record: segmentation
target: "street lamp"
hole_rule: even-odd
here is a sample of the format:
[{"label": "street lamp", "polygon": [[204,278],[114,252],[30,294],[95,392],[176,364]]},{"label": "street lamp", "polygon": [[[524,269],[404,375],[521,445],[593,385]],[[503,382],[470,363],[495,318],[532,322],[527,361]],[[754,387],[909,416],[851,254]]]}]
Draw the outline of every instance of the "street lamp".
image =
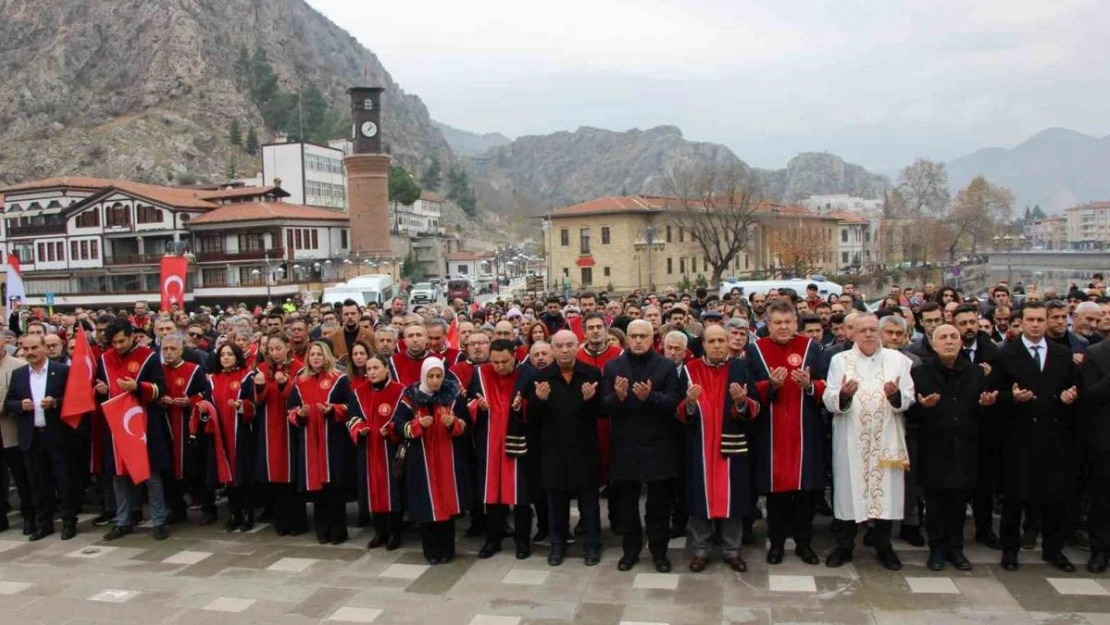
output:
[{"label": "street lamp", "polygon": [[1003,244],[1007,253],[1007,270],[1008,280],[1007,284],[1012,288],[1013,283],[1012,264],[1012,251],[1016,245],[1019,249],[1024,244],[1027,239],[1024,235],[1020,235],[1016,236],[1008,234],[1004,236],[994,236],[992,240],[997,248],[998,244]]}]

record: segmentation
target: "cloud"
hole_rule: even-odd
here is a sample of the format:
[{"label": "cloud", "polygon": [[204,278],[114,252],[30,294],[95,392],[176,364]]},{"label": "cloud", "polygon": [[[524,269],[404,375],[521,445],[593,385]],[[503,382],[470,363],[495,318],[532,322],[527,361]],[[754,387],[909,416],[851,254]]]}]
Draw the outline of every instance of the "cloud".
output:
[{"label": "cloud", "polygon": [[595,126],[619,130],[673,123],[683,129],[687,138],[724,143],[753,165],[780,166],[797,152],[828,150],[872,167],[897,168],[920,156],[948,159],[982,146],[1013,144],[1047,126],[1063,126],[1102,135],[1110,131],[1100,104],[1110,98],[1110,83],[1102,70],[1110,59],[1110,43],[1101,31],[1110,20],[1110,3],[1088,0],[950,0],[831,3],[820,0],[769,2],[714,0],[566,0],[562,2],[415,0],[378,6],[344,0],[308,1],[377,54],[403,88],[424,98],[434,117],[455,126],[481,132],[498,131],[514,136]]}]

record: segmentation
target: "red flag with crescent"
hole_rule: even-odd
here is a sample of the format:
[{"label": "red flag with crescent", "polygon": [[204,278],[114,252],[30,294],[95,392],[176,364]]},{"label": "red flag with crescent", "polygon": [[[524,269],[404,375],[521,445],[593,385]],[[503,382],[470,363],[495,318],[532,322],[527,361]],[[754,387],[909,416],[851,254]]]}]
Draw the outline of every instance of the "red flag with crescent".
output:
[{"label": "red flag with crescent", "polygon": [[93,355],[83,327],[78,324],[75,339],[74,353],[71,358],[71,367],[62,404],[61,415],[62,420],[75,429],[79,426],[82,416],[86,413],[92,412],[96,410],[94,385],[93,381],[95,370]]},{"label": "red flag with crescent", "polygon": [[140,484],[146,481],[151,474],[147,445],[147,413],[133,393],[121,393],[102,404],[103,413],[111,431],[115,455],[117,475],[129,475],[135,484]]},{"label": "red flag with crescent", "polygon": [[458,331],[458,320],[457,316],[453,316],[447,331],[445,339],[445,344],[448,349],[460,349]]},{"label": "red flag with crescent", "polygon": [[164,256],[161,260],[161,312],[170,312],[172,304],[176,304],[182,309],[185,303],[186,277],[188,266],[188,260],[182,256]]}]

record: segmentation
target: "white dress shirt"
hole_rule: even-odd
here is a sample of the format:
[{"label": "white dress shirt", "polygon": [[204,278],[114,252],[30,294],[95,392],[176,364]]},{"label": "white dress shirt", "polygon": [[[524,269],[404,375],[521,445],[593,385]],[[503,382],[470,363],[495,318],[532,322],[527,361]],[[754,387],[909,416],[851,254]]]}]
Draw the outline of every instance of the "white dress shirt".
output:
[{"label": "white dress shirt", "polygon": [[40,370],[36,370],[33,365],[29,365],[30,388],[34,405],[34,427],[46,427],[46,422],[45,413],[41,404],[46,395],[46,389],[49,366],[49,362],[46,360]]},{"label": "white dress shirt", "polygon": [[975,354],[978,348],[977,338],[971,345],[965,348],[968,354],[970,360],[974,363],[975,361]]},{"label": "white dress shirt", "polygon": [[[1039,360],[1040,371],[1044,371],[1047,354],[1047,343],[1043,337],[1037,344],[1030,341],[1022,334],[1022,342],[1030,356],[1035,360]],[[1034,346],[1039,346],[1038,350],[1033,349]]]}]

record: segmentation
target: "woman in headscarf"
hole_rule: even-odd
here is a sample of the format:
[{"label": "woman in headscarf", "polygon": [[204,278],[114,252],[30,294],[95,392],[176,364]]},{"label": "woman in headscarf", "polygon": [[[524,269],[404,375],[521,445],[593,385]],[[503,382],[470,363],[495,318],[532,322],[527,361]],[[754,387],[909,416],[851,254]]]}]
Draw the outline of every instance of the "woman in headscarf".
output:
[{"label": "woman in headscarf", "polygon": [[326,343],[318,340],[308,348],[304,369],[296,376],[287,406],[289,420],[298,426],[297,478],[300,489],[312,494],[314,503],[314,525],[319,543],[342,544],[348,537],[345,507],[354,474],[354,449],[346,426],[348,417],[362,417],[357,402],[350,402],[351,394],[347,376],[337,370],[335,359]]},{"label": "woman in headscarf", "polygon": [[300,367],[297,361],[291,359],[289,340],[285,334],[277,333],[265,338],[264,359],[258,364],[252,377],[257,414],[255,424],[256,433],[255,478],[263,492],[267,512],[272,514],[275,531],[279,536],[300,534],[307,530],[307,514],[304,502],[297,491],[294,479],[295,427],[287,420],[286,405],[292,391],[294,379]]},{"label": "woman in headscarf", "polygon": [[[397,445],[400,441],[392,421],[405,386],[391,380],[387,363],[383,355],[369,354],[362,366],[366,373],[360,381],[352,381],[353,398],[359,405],[364,419],[351,419],[348,424],[352,439],[358,447],[358,495],[360,507],[365,507],[372,514],[375,532],[367,547],[373,549],[386,545],[387,550],[395,550],[401,545],[402,511],[400,485],[391,470]],[[357,342],[352,349],[352,363],[358,363],[361,343]]]},{"label": "woman in headscarf", "polygon": [[422,547],[425,557],[430,564],[449,563],[455,556],[455,517],[466,511],[470,501],[465,432],[468,426],[466,406],[453,379],[446,378],[443,363],[438,358],[428,357],[421,367],[421,381],[405,389],[393,417],[393,428],[412,443],[406,456],[406,475],[407,507],[411,521],[421,524]]}]

